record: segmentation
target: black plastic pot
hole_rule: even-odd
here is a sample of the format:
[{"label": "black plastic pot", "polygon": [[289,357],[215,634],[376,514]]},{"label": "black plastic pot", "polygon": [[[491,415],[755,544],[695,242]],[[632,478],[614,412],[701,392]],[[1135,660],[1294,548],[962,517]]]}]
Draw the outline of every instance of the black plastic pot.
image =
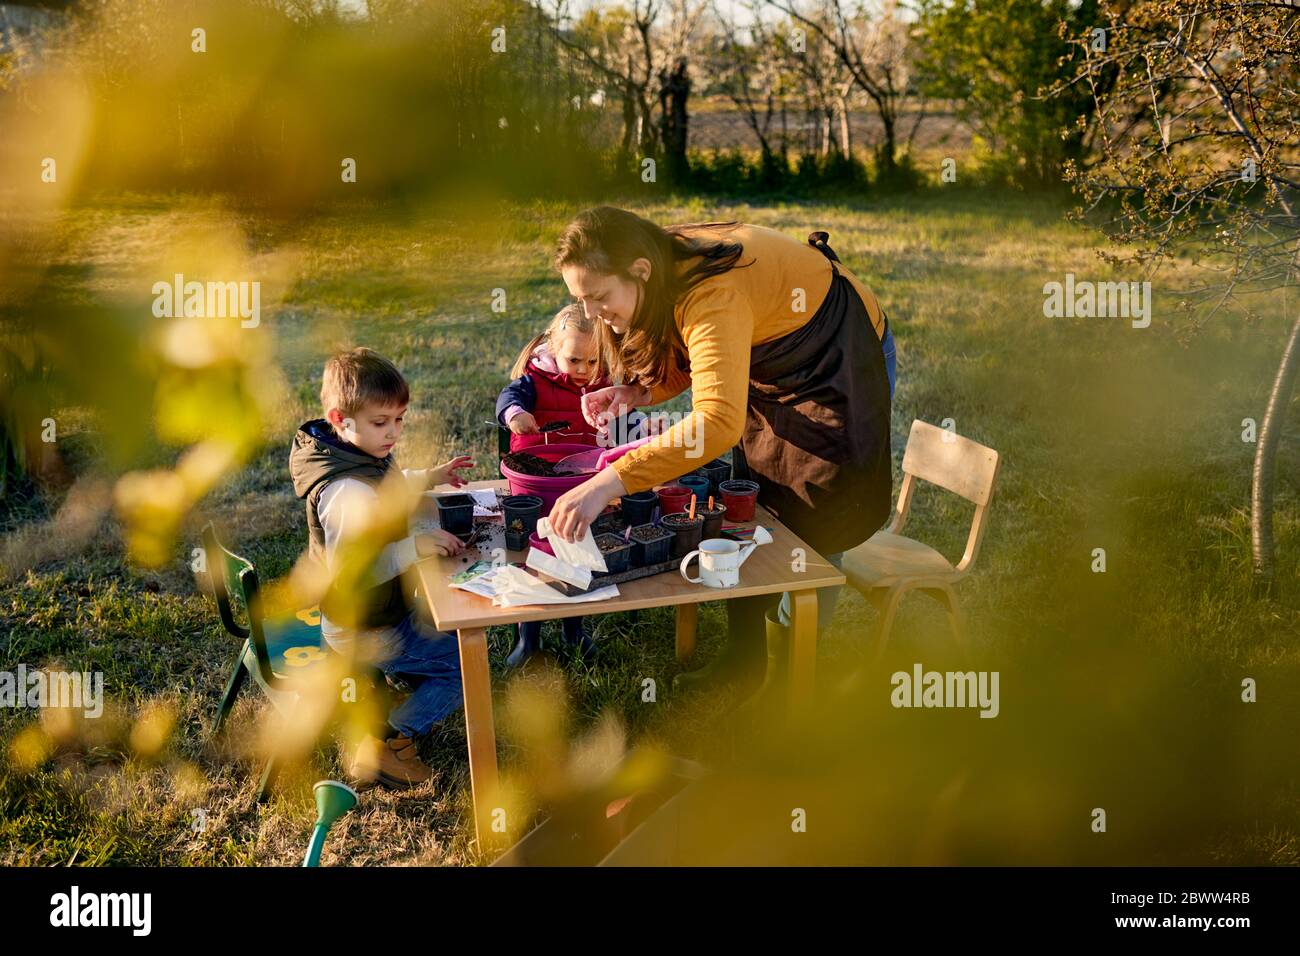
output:
[{"label": "black plastic pot", "polygon": [[628,570],[631,562],[633,548],[631,542],[624,540],[620,535],[602,534],[594,539],[605,560],[607,572],[611,574],[615,574]]},{"label": "black plastic pot", "polygon": [[703,521],[701,540],[707,540],[721,537],[726,508],[719,500],[715,500],[714,508],[710,509],[705,505],[699,506],[696,511],[697,517],[702,517]]},{"label": "black plastic pot", "polygon": [[615,534],[621,536],[626,527],[621,511],[617,509],[613,509],[601,514],[591,523],[591,530],[594,536],[599,536],[603,534]]},{"label": "black plastic pot", "polygon": [[653,512],[658,503],[658,497],[654,491],[646,491],[621,497],[621,508],[626,523],[631,526],[636,526],[651,523],[653,516]]},{"label": "black plastic pot", "polygon": [[502,498],[502,503],[505,528],[506,547],[510,550],[523,550],[528,547],[528,540],[531,533],[535,531],[541,512],[543,501],[539,495],[513,495]]},{"label": "black plastic pot", "polygon": [[730,479],[732,475],[732,466],[729,461],[722,459],[715,459],[698,469],[697,473],[704,475],[710,479],[710,494],[720,501],[720,486],[722,482]]},{"label": "black plastic pot", "polygon": [[672,558],[680,558],[684,557],[699,546],[703,527],[703,518],[697,514],[693,519],[686,513],[674,513],[663,517],[660,522],[661,527],[672,532],[673,536],[671,550]]},{"label": "black plastic pot", "polygon": [[[671,531],[649,524],[632,527],[632,564],[636,567],[658,564],[668,560],[673,535]],[[636,536],[639,532],[646,535],[649,540],[641,541]]]},{"label": "black plastic pot", "polygon": [[467,535],[473,530],[474,499],[466,494],[452,494],[436,497],[439,516],[439,522],[442,529],[454,535]]}]

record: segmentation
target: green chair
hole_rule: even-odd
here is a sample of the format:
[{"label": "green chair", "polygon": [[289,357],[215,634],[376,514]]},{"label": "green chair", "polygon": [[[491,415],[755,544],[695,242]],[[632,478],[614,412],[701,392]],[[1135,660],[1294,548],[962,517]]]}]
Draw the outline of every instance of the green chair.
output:
[{"label": "green chair", "polygon": [[[212,731],[213,738],[218,737],[240,691],[250,676],[281,713],[291,713],[299,701],[294,682],[312,667],[328,657],[328,646],[323,644],[319,608],[313,607],[282,616],[265,617],[261,609],[257,571],[251,562],[225,548],[220,542],[212,525],[204,527],[202,538],[208,576],[224,627],[230,634],[243,642],[222,697]],[[262,803],[268,794],[278,768],[276,755],[272,755],[265,766],[258,786],[257,801]],[[232,595],[238,597],[244,608],[247,626],[241,625],[236,619]]]}]

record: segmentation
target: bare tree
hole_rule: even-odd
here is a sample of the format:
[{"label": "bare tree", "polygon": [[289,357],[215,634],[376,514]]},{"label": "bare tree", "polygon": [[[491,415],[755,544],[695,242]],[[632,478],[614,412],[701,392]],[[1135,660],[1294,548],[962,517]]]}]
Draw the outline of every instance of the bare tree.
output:
[{"label": "bare tree", "polygon": [[[852,83],[867,96],[882,124],[882,138],[876,149],[877,169],[884,178],[890,178],[898,168],[899,118],[910,75],[910,26],[901,18],[898,0],[883,0],[870,4],[859,2],[850,7],[846,0],[765,0],[766,4],[784,13],[830,46],[847,71]],[[839,108],[847,125],[847,104],[846,100]],[[847,139],[846,126],[841,139]]]},{"label": "bare tree", "polygon": [[[592,7],[574,19],[565,0],[552,0],[547,15],[559,40],[568,53],[609,84],[621,102],[622,128],[619,150],[620,162],[624,162],[635,153],[644,156],[668,153],[670,169],[680,173],[685,167],[688,120],[687,100],[690,93],[689,61],[694,34],[705,6],[704,0],[630,0],[630,4],[605,10]],[[538,8],[546,8],[545,0],[537,0]]]},{"label": "bare tree", "polygon": [[768,24],[764,24],[759,17],[753,16],[750,25],[740,26],[733,13],[715,4],[714,15],[718,26],[709,48],[708,67],[713,82],[735,106],[757,140],[762,156],[767,157],[774,155],[772,126],[780,95],[781,81],[778,58],[781,40]]},{"label": "bare tree", "polygon": [[[783,48],[785,62],[802,83],[806,105],[807,125],[810,135],[807,151],[824,157],[835,151],[847,158],[851,156],[852,142],[850,122],[852,95],[857,82],[852,72],[845,65],[833,45],[814,35],[810,45],[805,30],[795,21],[789,21],[792,25]],[[823,28],[832,26],[824,10],[814,14],[823,18]]]},{"label": "bare tree", "polygon": [[[1099,159],[1092,167],[1070,164],[1067,174],[1087,203],[1083,211],[1113,209],[1116,237],[1134,251],[1110,256],[1115,261],[1136,261],[1153,270],[1176,255],[1188,255],[1201,263],[1200,278],[1184,292],[1196,325],[1222,313],[1253,314],[1256,299],[1295,288],[1300,277],[1300,114],[1295,93],[1300,87],[1300,9],[1283,2],[1240,3],[1227,0],[1163,0],[1139,5],[1107,5],[1107,30],[1078,39],[1089,54],[1075,77],[1066,85],[1085,84],[1096,96]],[[1285,341],[1259,429],[1251,483],[1253,579],[1263,592],[1271,589],[1274,575],[1273,478],[1286,415],[1300,363],[1300,320],[1297,316]]]}]

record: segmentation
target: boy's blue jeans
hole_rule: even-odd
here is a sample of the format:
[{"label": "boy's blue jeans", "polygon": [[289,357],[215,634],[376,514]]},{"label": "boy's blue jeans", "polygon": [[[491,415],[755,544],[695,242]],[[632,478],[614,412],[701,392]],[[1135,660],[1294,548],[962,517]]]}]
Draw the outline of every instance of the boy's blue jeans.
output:
[{"label": "boy's blue jeans", "polygon": [[413,611],[399,624],[381,637],[382,659],[376,663],[384,674],[401,680],[412,689],[411,695],[388,714],[388,724],[408,738],[424,734],[463,705],[463,692],[458,638],[453,632],[439,632],[419,619]]}]

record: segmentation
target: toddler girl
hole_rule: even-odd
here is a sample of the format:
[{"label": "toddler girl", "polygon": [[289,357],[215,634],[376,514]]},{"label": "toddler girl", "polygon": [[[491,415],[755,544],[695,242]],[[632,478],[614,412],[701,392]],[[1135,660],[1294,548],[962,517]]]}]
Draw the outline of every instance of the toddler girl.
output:
[{"label": "toddler girl", "polygon": [[588,391],[605,387],[609,384],[593,321],[587,318],[581,306],[574,304],[559,310],[545,331],[533,338],[518,356],[512,371],[513,381],[501,391],[496,407],[498,420],[511,431],[510,450],[515,451],[546,442],[547,436],[539,430],[545,425],[561,421],[569,423],[550,436],[552,440],[567,443],[596,444],[596,431],[586,423],[581,411],[581,397]]},{"label": "toddler girl", "polygon": [[[581,399],[584,393],[610,385],[593,321],[587,318],[581,305],[573,304],[558,311],[545,331],[533,338],[519,355],[512,371],[513,380],[500,393],[496,406],[498,421],[511,431],[510,448],[512,452],[544,443],[549,436],[541,428],[556,421],[569,423],[548,434],[557,443],[597,445],[596,432],[585,420],[581,410]],[[518,641],[506,661],[509,668],[517,667],[540,646],[541,622],[527,622],[517,625]],[[580,616],[562,619],[565,642],[577,647],[585,661],[595,652]]]}]

